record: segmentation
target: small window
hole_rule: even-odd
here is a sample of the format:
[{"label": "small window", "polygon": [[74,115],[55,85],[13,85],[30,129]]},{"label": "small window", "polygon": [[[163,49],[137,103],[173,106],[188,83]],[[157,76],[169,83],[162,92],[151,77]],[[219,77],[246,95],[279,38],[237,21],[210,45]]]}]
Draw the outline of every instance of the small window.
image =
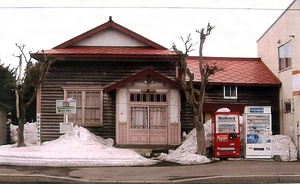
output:
[{"label": "small window", "polygon": [[76,114],[70,114],[68,115],[69,119],[70,120],[68,121],[81,126],[100,126],[102,125],[103,103],[103,91],[98,89],[90,88],[92,89],[83,89],[70,88],[66,89],[63,90],[65,90],[64,95],[65,99],[70,98],[75,99],[76,101]]},{"label": "small window", "polygon": [[278,48],[279,64],[279,71],[289,67],[291,67],[291,41],[288,42]]},{"label": "small window", "polygon": [[284,103],[284,113],[291,113],[291,101],[287,101],[285,102]]},{"label": "small window", "polygon": [[223,87],[224,91],[224,99],[237,99],[237,86],[225,86]]},{"label": "small window", "polygon": [[167,96],[166,94],[154,93],[134,93],[130,94],[130,101],[133,102],[167,102]]}]

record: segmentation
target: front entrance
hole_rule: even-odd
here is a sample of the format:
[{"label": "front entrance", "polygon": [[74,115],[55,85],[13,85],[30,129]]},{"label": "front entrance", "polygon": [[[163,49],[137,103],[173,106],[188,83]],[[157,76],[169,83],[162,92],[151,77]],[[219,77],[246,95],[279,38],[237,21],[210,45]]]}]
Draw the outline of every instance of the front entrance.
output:
[{"label": "front entrance", "polygon": [[161,145],[159,146],[168,145],[178,145],[181,143],[180,104],[180,94],[178,89],[173,89],[169,85],[151,77],[147,76],[125,86],[117,90],[116,99],[117,104],[116,107],[116,145],[137,145],[141,146]]},{"label": "front entrance", "polygon": [[167,117],[167,105],[131,105],[131,116],[129,135],[130,133],[130,144],[134,144],[153,145],[157,144],[158,145],[163,145],[167,144]]}]

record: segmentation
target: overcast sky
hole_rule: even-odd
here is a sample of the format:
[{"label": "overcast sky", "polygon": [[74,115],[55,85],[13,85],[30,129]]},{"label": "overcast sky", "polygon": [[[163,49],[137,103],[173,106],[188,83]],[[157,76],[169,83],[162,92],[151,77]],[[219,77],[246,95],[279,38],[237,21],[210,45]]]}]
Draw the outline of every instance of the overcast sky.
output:
[{"label": "overcast sky", "polygon": [[[18,60],[11,55],[19,53],[14,43],[25,44],[27,51],[35,52],[42,49],[50,49],[80,34],[104,23],[112,16],[113,20],[117,23],[169,49],[174,42],[179,48],[182,44],[180,37],[185,37],[191,33],[195,43],[200,38],[194,30],[204,28],[209,21],[214,27],[212,35],[208,37],[204,47],[204,56],[232,57],[256,57],[256,42],[260,37],[274,22],[292,2],[294,0],[162,0],[92,0],[4,0],[0,0],[0,58],[2,63],[15,65]],[[195,51],[192,55],[198,55]]]}]

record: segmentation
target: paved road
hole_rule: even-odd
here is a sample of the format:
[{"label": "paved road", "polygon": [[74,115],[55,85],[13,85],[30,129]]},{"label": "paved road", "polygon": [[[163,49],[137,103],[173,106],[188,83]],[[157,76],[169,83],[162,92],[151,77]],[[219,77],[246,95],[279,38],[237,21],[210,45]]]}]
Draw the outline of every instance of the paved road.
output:
[{"label": "paved road", "polygon": [[218,161],[214,163],[200,165],[184,166],[172,165],[140,167],[75,167],[65,168],[43,167],[2,166],[0,166],[0,182],[20,182],[24,183],[26,182],[35,183],[39,182],[74,183],[300,183],[300,162],[282,162],[268,161],[246,160],[233,160],[229,161]]}]

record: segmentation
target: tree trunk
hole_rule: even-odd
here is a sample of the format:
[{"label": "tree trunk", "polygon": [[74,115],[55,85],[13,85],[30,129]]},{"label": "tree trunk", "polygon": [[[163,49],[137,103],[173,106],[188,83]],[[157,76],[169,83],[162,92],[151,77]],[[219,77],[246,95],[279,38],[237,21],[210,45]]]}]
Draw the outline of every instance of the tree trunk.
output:
[{"label": "tree trunk", "polygon": [[23,98],[19,96],[20,100],[19,111],[18,128],[17,129],[18,136],[17,147],[21,147],[26,146],[24,136],[24,125],[26,122],[26,108],[24,106],[24,102],[23,104],[24,99]]},{"label": "tree trunk", "polygon": [[197,154],[202,155],[206,155],[206,147],[205,132],[203,123],[201,121],[201,115],[195,115],[194,117],[196,132],[197,148]]},{"label": "tree trunk", "polygon": [[26,146],[24,138],[24,123],[20,121],[18,122],[18,126],[17,130],[18,136],[17,147],[21,147]]}]

